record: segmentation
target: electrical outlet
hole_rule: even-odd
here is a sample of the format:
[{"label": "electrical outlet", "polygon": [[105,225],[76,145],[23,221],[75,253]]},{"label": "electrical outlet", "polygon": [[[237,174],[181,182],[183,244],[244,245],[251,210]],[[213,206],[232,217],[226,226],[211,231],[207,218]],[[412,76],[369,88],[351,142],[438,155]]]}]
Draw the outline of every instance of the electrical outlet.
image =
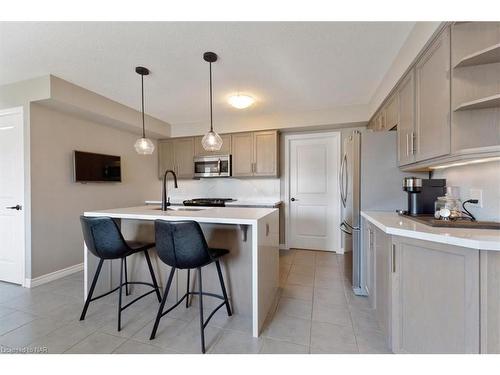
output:
[{"label": "electrical outlet", "polygon": [[469,198],[467,199],[476,199],[479,201],[477,205],[475,205],[481,208],[483,207],[482,191],[481,189],[471,188],[469,194]]}]

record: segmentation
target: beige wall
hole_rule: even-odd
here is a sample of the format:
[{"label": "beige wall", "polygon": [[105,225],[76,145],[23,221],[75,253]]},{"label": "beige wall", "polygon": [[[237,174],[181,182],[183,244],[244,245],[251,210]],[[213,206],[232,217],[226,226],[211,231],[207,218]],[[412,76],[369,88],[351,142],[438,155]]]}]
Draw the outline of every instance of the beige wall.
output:
[{"label": "beige wall", "polygon": [[[31,279],[83,262],[83,240],[78,216],[86,210],[104,209],[142,204],[144,200],[161,196],[157,176],[157,152],[150,156],[141,156],[135,153],[133,146],[137,135],[59,112],[37,104],[31,104],[31,162],[32,266]],[[122,159],[122,183],[97,183],[81,184],[72,182],[73,171],[72,153],[75,149],[85,151],[120,155]]]}]

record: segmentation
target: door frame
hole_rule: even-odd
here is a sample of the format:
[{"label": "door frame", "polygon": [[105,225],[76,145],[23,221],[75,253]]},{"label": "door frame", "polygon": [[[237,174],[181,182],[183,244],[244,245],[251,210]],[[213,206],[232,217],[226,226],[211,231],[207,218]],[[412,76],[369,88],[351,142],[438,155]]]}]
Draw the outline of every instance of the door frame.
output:
[{"label": "door frame", "polygon": [[[325,132],[306,132],[285,134],[283,135],[284,149],[284,165],[283,176],[284,186],[283,203],[285,214],[285,234],[284,239],[285,241],[283,249],[290,249],[290,166],[290,141],[300,139],[309,139],[329,137],[334,136],[336,145],[338,150],[338,155],[336,169],[340,170],[340,161],[342,154],[341,135],[341,131],[329,131]],[[340,228],[335,228],[338,232],[336,247],[338,250],[337,254],[343,254],[344,250],[341,245],[341,241]],[[341,218],[341,206],[339,203],[337,212],[338,218]],[[338,200],[340,203],[340,196]]]},{"label": "door frame", "polygon": [[28,143],[25,122],[25,115],[23,106],[14,107],[5,109],[0,109],[0,116],[4,116],[14,114],[19,114],[21,117],[21,125],[22,129],[21,144],[22,151],[21,155],[22,161],[23,189],[23,207],[24,234],[22,239],[24,251],[22,251],[21,258],[21,285],[24,287],[29,287],[26,276],[26,263],[27,253],[31,248],[28,246],[31,232],[30,229],[30,211],[28,205],[29,191],[27,185],[27,177],[29,180],[29,174],[27,175],[29,169],[26,164],[27,157],[26,152]]}]

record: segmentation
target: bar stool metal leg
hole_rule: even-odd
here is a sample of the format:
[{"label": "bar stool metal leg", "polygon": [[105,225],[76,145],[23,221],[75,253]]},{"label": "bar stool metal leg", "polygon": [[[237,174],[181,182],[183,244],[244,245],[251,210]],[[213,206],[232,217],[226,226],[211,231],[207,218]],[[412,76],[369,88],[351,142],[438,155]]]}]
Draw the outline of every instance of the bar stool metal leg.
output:
[{"label": "bar stool metal leg", "polygon": [[225,286],[219,260],[216,260],[215,262],[219,279],[220,281],[222,291],[225,303],[228,316],[232,316],[232,312],[229,303]]},{"label": "bar stool metal leg", "polygon": [[93,293],[100,273],[104,260],[105,259],[100,259],[99,263],[97,268],[86,300],[84,306],[84,308],[81,314],[80,319],[80,320],[84,320],[86,315],[87,310],[92,298]]},{"label": "bar stool metal leg", "polygon": [[118,331],[122,330],[121,329],[121,322],[122,302],[122,297],[123,279],[124,263],[125,258],[121,258],[120,278],[119,294],[118,313]]},{"label": "bar stool metal leg", "polygon": [[149,270],[152,280],[152,282],[156,291],[156,295],[159,303],[160,301],[161,303],[161,297],[158,284],[154,273],[150,258],[148,252],[148,250],[145,250],[144,252],[146,260]]},{"label": "bar stool metal leg", "polygon": [[204,327],[203,306],[202,276],[201,267],[198,268],[199,294],[199,311],[200,321],[201,341],[201,345],[202,353],[205,353],[205,344]]},{"label": "bar stool metal leg", "polygon": [[160,320],[161,319],[165,303],[166,303],[168,294],[176,268],[172,267],[170,273],[168,280],[161,303],[159,307],[155,322],[150,338],[152,341],[155,337]]},{"label": "bar stool metal leg", "polygon": [[127,296],[131,293],[129,291],[128,280],[127,265],[127,261],[125,256],[124,260],[124,264],[125,280],[125,288],[126,294]]},{"label": "bar stool metal leg", "polygon": [[190,269],[187,269],[187,287],[186,304],[186,308],[189,308],[189,303],[190,281]]}]

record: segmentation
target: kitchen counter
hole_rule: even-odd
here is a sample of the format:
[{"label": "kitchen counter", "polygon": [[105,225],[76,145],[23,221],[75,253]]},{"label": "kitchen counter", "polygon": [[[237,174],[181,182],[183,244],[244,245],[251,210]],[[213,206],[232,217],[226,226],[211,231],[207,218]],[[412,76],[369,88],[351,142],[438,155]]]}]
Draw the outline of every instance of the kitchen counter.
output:
[{"label": "kitchen counter", "polygon": [[[200,224],[210,247],[227,248],[230,252],[222,261],[230,302],[234,312],[251,323],[253,336],[258,337],[268,313],[274,304],[278,289],[279,275],[279,230],[278,209],[270,208],[204,207],[193,207],[175,206],[164,212],[156,205],[131,207],[85,212],[84,216],[95,217],[111,217],[119,220],[122,233],[127,240],[138,240],[154,242],[154,220],[176,221],[181,220],[194,220]],[[119,282],[119,261],[106,261],[95,294],[105,293]],[[137,280],[148,280],[149,276],[142,254],[133,254],[128,260],[129,278]],[[84,247],[84,283],[86,296],[93,272],[99,260]],[[177,270],[172,290],[172,302],[179,300],[186,291],[187,270]],[[220,289],[214,266],[210,264],[204,272],[203,282],[206,289],[218,293]],[[150,253],[160,285],[165,285],[165,280],[170,268],[158,259],[155,252]],[[211,302],[209,297],[207,303]]]},{"label": "kitchen counter", "polygon": [[429,226],[399,215],[395,212],[375,211],[362,211],[360,215],[387,234],[405,237],[470,248],[485,250],[500,251],[500,230],[478,229],[450,228],[434,227]]},{"label": "kitchen counter", "polygon": [[[279,200],[273,199],[267,199],[237,199],[232,202],[226,202],[226,207],[244,207],[267,208],[276,208],[280,206],[283,202]],[[174,198],[170,200],[172,205],[177,205],[182,206],[185,199],[180,199]],[[162,201],[154,200],[148,200],[144,202],[147,205],[160,205]]]}]

